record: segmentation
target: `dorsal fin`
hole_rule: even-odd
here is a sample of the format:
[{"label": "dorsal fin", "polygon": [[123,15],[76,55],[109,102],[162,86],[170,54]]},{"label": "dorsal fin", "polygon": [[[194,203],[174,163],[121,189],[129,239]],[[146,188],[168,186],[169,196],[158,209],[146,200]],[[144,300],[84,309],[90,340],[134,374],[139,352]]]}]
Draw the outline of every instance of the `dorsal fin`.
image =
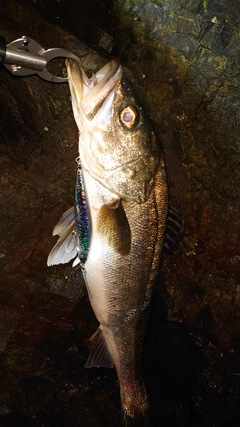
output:
[{"label": "dorsal fin", "polygon": [[120,200],[119,205],[114,204],[112,208],[112,206],[103,205],[100,209],[98,215],[98,221],[97,225],[98,231],[102,238],[106,239],[109,245],[117,252],[122,255],[128,255],[130,251],[131,245],[131,232],[127,217],[124,209]]},{"label": "dorsal fin", "polygon": [[181,238],[183,234],[183,221],[181,217],[179,212],[174,208],[171,202],[169,202],[168,216],[167,221],[165,234],[165,238],[163,248],[163,254],[165,257],[174,252],[176,249]]}]

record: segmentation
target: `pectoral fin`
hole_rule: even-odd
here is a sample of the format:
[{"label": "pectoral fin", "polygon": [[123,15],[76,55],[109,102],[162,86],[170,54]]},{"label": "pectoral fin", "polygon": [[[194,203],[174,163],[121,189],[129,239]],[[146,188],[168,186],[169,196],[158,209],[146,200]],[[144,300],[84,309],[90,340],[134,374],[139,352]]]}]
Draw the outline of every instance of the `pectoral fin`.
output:
[{"label": "pectoral fin", "polygon": [[114,207],[103,205],[100,210],[98,216],[98,224],[97,222],[98,231],[102,238],[107,240],[108,244],[117,252],[121,255],[128,255],[130,251],[131,245],[131,232],[127,217],[124,209],[120,201],[119,206]]}]

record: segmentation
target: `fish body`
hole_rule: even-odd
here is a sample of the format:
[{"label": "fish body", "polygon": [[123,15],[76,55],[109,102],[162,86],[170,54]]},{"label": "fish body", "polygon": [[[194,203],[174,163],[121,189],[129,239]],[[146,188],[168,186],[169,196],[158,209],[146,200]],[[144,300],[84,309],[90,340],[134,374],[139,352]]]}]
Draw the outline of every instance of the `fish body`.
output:
[{"label": "fish body", "polygon": [[[99,323],[99,328],[93,339],[94,347],[85,366],[115,366],[119,382],[124,426],[147,425],[148,397],[141,373],[141,361],[144,338],[148,322],[149,310],[162,253],[168,209],[168,193],[165,166],[162,149],[157,142],[153,129],[130,83],[126,78],[122,67],[116,61],[112,61],[89,79],[77,62],[68,60],[67,67],[74,116],[79,130],[79,163],[88,213],[88,219],[89,243],[84,263],[82,254],[81,235],[78,248],[73,249],[69,232],[72,222],[64,217],[57,234],[64,237],[60,243],[64,242],[73,257],[77,252],[81,260],[82,270],[92,308]],[[50,254],[48,264],[60,263],[64,257],[59,247]]]}]

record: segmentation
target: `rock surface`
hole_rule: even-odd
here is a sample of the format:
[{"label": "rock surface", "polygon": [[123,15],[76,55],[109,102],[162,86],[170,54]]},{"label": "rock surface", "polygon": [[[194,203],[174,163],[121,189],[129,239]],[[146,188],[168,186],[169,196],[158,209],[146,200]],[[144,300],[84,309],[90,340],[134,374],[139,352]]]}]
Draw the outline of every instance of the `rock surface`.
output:
[{"label": "rock surface", "polygon": [[[81,57],[84,66],[90,70],[99,69],[111,52],[120,57],[140,95],[164,145],[172,203],[181,211],[185,224],[185,234],[177,252],[164,261],[160,287],[162,302],[161,315],[162,321],[150,331],[146,345],[144,371],[151,402],[153,426],[237,426],[239,422],[240,328],[240,196],[239,107],[240,103],[239,62],[240,33],[238,24],[240,17],[239,2],[232,0],[133,1],[95,2],[95,9],[85,2],[32,0],[27,1],[1,0],[1,34],[9,42],[26,34],[47,48],[59,46],[71,50]],[[0,197],[0,266],[0,370],[1,380],[0,403],[0,427],[29,426],[61,427],[120,426],[119,392],[114,370],[85,370],[84,364],[88,354],[88,337],[95,331],[96,323],[89,304],[80,271],[61,266],[47,269],[45,261],[54,241],[50,234],[61,213],[73,204],[78,134],[72,115],[68,86],[49,84],[36,77],[14,78],[2,67],[0,87],[1,128],[0,161],[1,192]],[[77,40],[74,34],[94,44],[95,50]],[[57,73],[62,74],[65,63],[52,64]]]},{"label": "rock surface", "polygon": [[116,50],[133,73],[140,92],[144,97],[150,115],[156,124],[165,149],[171,194],[185,221],[185,236],[177,256],[168,258],[164,269],[165,283],[164,289],[165,299],[169,307],[169,319],[182,320],[188,325],[200,331],[217,348],[239,357],[240,313],[239,309],[240,249],[240,194],[239,108],[240,103],[239,60],[240,37],[239,26],[240,9],[238,1],[163,1],[159,0],[137,2],[120,0],[114,2],[113,23]]}]

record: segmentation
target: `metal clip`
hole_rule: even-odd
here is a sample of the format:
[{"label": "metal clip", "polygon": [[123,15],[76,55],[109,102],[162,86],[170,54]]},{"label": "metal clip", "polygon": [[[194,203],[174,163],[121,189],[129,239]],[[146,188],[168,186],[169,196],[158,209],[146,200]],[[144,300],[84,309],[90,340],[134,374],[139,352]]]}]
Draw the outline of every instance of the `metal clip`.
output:
[{"label": "metal clip", "polygon": [[4,65],[14,76],[28,76],[36,74],[43,79],[50,82],[60,83],[64,83],[68,81],[68,77],[60,77],[53,75],[47,71],[47,65],[52,60],[59,57],[68,58],[72,58],[80,63],[80,59],[71,52],[65,49],[57,48],[53,48],[45,50],[34,40],[26,36],[22,36],[21,38],[12,42],[7,45],[4,60]]}]

